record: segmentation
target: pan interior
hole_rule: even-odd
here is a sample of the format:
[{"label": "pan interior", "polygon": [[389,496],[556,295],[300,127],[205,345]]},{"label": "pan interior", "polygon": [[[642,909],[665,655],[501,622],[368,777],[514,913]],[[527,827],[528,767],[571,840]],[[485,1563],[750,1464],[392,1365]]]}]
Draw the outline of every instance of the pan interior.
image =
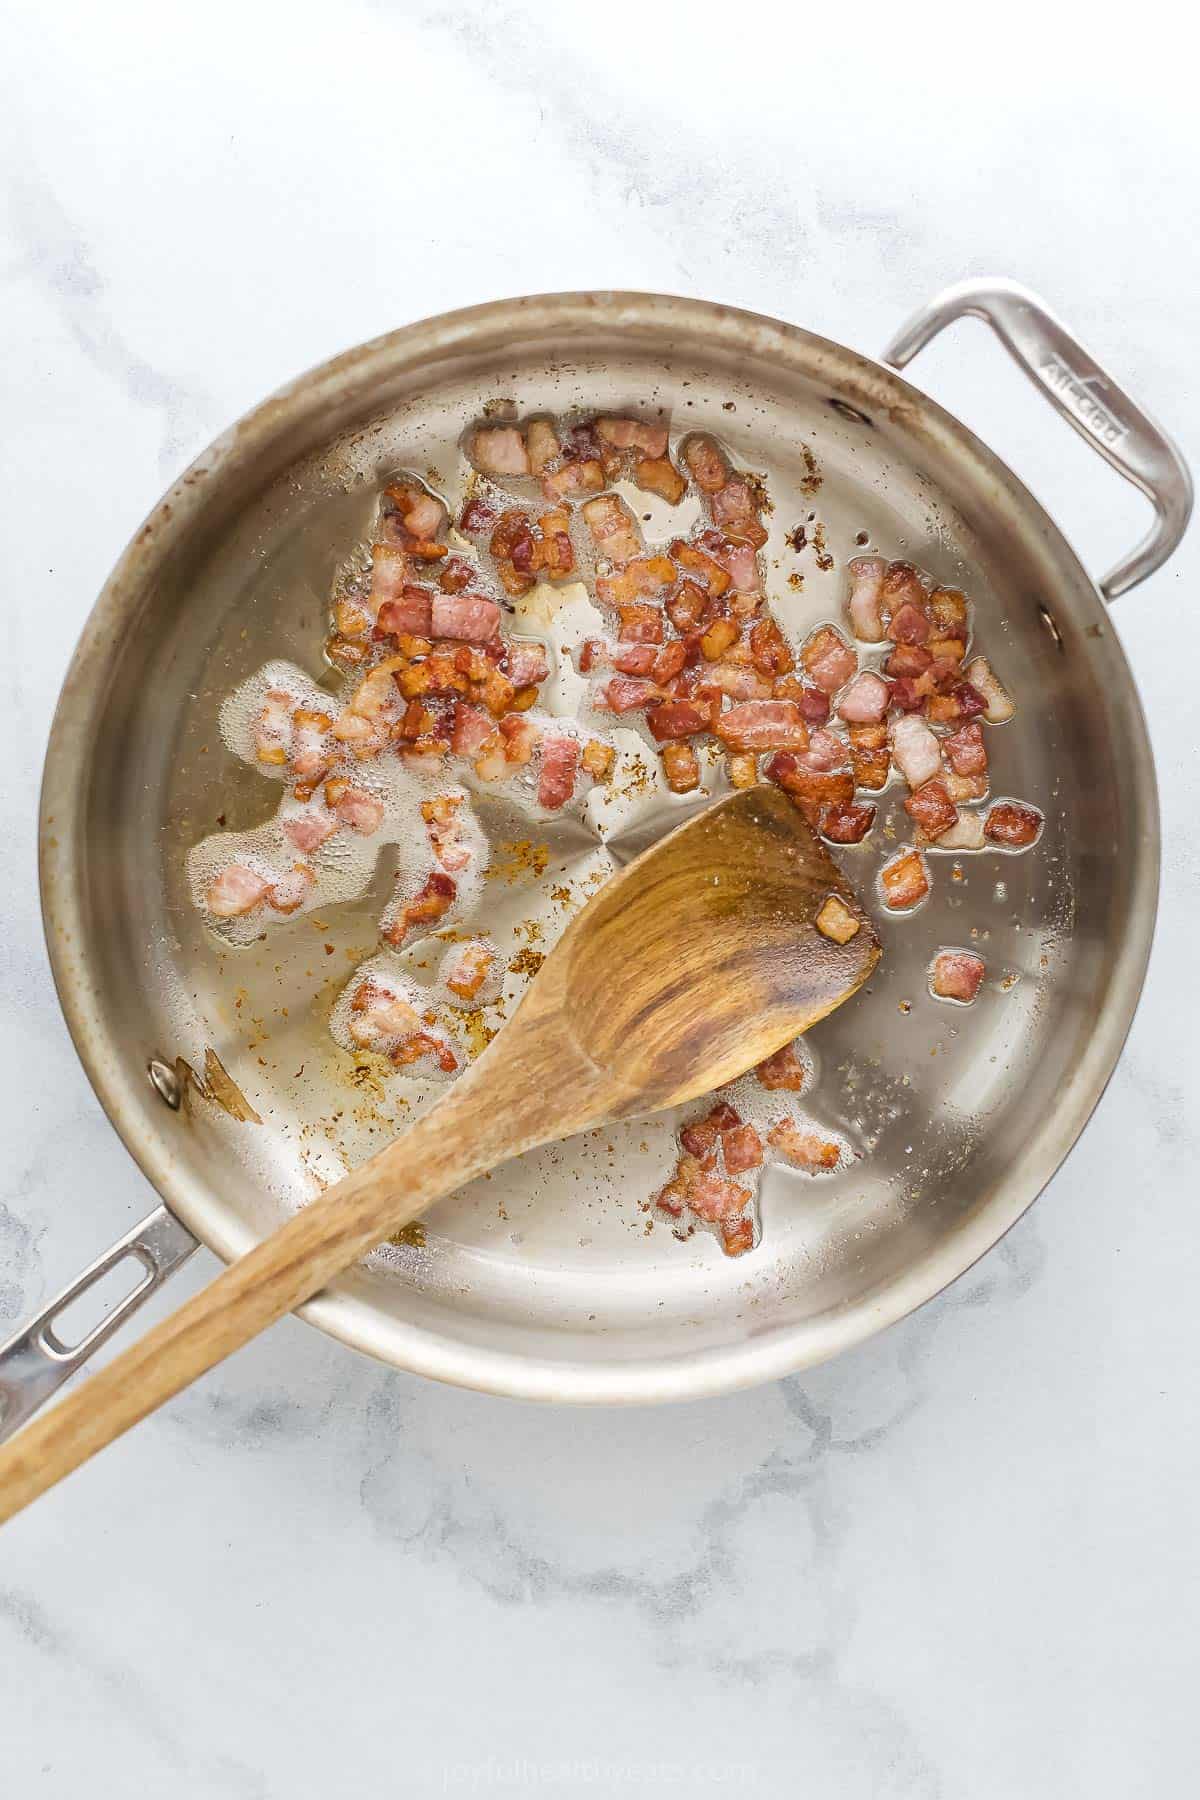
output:
[{"label": "pan interior", "polygon": [[[381,474],[412,467],[454,501],[464,472],[458,443],[465,424],[491,402],[531,411],[666,409],[675,430],[709,429],[767,482],[774,507],[766,556],[772,605],[797,633],[841,615],[846,561],[864,545],[917,562],[976,601],[977,637],[1019,703],[1017,719],[989,733],[993,793],[1030,800],[1046,814],[1045,838],[1033,854],[932,855],[934,895],[915,917],[882,920],[883,960],[866,991],[810,1034],[818,1075],[811,1110],[865,1150],[852,1169],[823,1180],[775,1167],[762,1185],[762,1247],[733,1261],[705,1234],[680,1243],[644,1206],[673,1160],[670,1118],[624,1125],[530,1155],[436,1207],[423,1245],[391,1249],[313,1304],[317,1320],[380,1356],[509,1391],[619,1398],[728,1385],[816,1357],[926,1298],[1005,1230],[1069,1148],[1118,1051],[1140,980],[1152,913],[1156,820],[1140,715],[1123,658],[1094,591],[1043,515],[966,433],[892,377],[821,341],[695,307],[682,317],[645,305],[620,316],[568,319],[557,332],[514,309],[449,341],[376,349],[337,379],[305,388],[212,459],[205,493],[106,597],[121,630],[102,686],[74,673],[63,702],[89,714],[86,791],[70,842],[81,942],[64,944],[65,893],[48,883],[47,918],[61,986],[86,982],[87,1000],[67,1001],[78,1042],[125,1137],[190,1226],[225,1255],[244,1248],[288,1207],[383,1142],[392,1116],[379,1082],[331,1043],[327,1013],[356,962],[373,950],[387,863],[362,902],[279,926],[251,950],[221,950],[191,908],[182,866],[187,848],[218,824],[249,825],[273,809],[278,792],[226,752],[216,722],[221,698],[270,657],[285,657],[329,681],[320,649],[333,567],[366,532]],[[199,1062],[212,1045],[264,1120],[238,1125],[202,1101],[171,1115],[144,1078],[151,1055]],[[988,964],[987,990],[970,1010],[932,1001],[925,967],[939,944],[976,948]],[[837,853],[852,882],[868,897],[876,868],[910,833],[894,785],[867,844]],[[585,881],[606,854],[577,823],[536,828],[563,880]],[[519,871],[489,891],[489,924],[516,933],[553,921]],[[799,554],[784,540],[800,525],[807,541]]]}]

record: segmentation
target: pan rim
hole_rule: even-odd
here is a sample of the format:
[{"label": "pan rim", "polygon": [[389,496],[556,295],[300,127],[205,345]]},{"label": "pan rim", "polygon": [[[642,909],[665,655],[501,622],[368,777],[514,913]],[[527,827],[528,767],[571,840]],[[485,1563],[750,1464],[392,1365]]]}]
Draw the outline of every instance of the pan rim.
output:
[{"label": "pan rim", "polygon": [[[545,294],[495,300],[413,322],[323,362],[277,390],[214,440],[164,494],[124,550],[86,619],[57,702],[46,750],[39,811],[39,878],[44,932],[55,989],[77,1054],[101,1105],[130,1154],[165,1202],[206,1245],[227,1261],[255,1241],[240,1221],[225,1219],[212,1187],[186,1179],[173,1163],[164,1134],[149,1133],[133,1106],[128,1074],[102,1052],[108,1037],[85,964],[86,927],[70,828],[84,791],[78,742],[101,698],[107,655],[137,590],[201,515],[214,478],[229,476],[271,439],[291,412],[317,409],[348,381],[368,385],[377,373],[494,332],[525,330],[540,312],[581,325],[661,327],[669,314],[672,331],[744,344],[748,333],[786,360],[820,364],[868,387],[884,405],[913,409],[1013,505],[1092,600],[1098,620],[1109,616],[1099,591],[1060,529],[1016,474],[959,419],[885,365],[826,337],[757,313],[687,296],[606,291]],[[1159,810],[1152,752],[1136,685],[1117,632],[1109,629],[1107,650],[1121,676],[1131,794],[1138,810],[1139,844],[1129,909],[1136,927],[1114,948],[1104,1015],[1054,1114],[1022,1154],[1020,1165],[958,1229],[872,1292],[843,1308],[712,1348],[635,1361],[558,1360],[474,1344],[384,1315],[358,1294],[329,1292],[298,1308],[301,1316],[344,1343],[395,1366],[456,1385],[516,1398],[589,1404],[642,1403],[699,1398],[737,1390],[814,1365],[910,1314],[967,1272],[1032,1205],[1075,1146],[1107,1087],[1135,1017],[1152,946],[1160,875]]]}]

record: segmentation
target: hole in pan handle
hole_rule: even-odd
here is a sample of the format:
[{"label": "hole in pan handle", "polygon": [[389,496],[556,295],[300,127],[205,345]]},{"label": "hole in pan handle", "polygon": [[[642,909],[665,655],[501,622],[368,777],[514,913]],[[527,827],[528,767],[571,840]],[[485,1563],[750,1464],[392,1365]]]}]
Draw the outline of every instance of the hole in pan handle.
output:
[{"label": "hole in pan handle", "polygon": [[[87,1359],[199,1246],[195,1237],[165,1206],[159,1206],[110,1248],[0,1348],[0,1443],[16,1432]],[[133,1286],[104,1313],[79,1342],[69,1346],[55,1330],[56,1323],[68,1307],[120,1265],[127,1262],[142,1273]]]},{"label": "hole in pan handle", "polygon": [[1192,509],[1193,489],[1188,467],[1175,443],[1083,346],[1035,294],[1011,280],[987,277],[969,280],[949,287],[911,317],[885,348],[881,359],[899,371],[948,324],[966,315],[986,322],[1023,371],[1081,436],[1152,502],[1156,517],[1148,536],[1098,584],[1109,603],[1138,584],[1169,558],[1183,537]]}]

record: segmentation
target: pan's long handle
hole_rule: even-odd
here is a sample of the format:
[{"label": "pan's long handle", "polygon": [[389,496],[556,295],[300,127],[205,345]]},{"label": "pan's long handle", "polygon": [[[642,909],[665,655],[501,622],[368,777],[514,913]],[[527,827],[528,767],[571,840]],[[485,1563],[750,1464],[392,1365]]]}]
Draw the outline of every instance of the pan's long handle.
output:
[{"label": "pan's long handle", "polygon": [[1152,502],[1157,517],[1147,537],[1109,572],[1099,586],[1110,602],[1145,579],[1172,554],[1185,532],[1192,509],[1193,489],[1189,471],[1176,444],[1081,344],[1038,297],[1017,283],[997,278],[979,278],[949,287],[909,319],[884,350],[883,360],[900,370],[946,326],[962,316],[976,317],[988,323],[1020,367],[1083,438]]},{"label": "pan's long handle", "polygon": [[[111,1247],[0,1348],[0,1443],[13,1434],[143,1303],[199,1246],[194,1236],[165,1206],[159,1206]],[[141,1266],[141,1277],[77,1344],[67,1345],[55,1331],[55,1324],[67,1306],[93,1287],[106,1274],[125,1261]]]}]

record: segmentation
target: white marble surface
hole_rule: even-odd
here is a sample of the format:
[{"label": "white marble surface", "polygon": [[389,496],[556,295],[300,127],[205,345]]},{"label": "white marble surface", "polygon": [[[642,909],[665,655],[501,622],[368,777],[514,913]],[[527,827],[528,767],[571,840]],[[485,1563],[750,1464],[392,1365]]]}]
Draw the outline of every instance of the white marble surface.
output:
[{"label": "white marble surface", "polygon": [[[1179,557],[1115,613],[1153,722],[1167,845],[1157,951],[1127,1053],[1084,1140],[1030,1217],[955,1290],[898,1329],[818,1373],[724,1401],[624,1414],[539,1410],[438,1388],[376,1367],[290,1320],[4,1532],[0,1550],[0,1782],[6,1795],[298,1799],[335,1794],[734,1792],[815,1800],[1056,1800],[1190,1792],[1195,1781],[1197,1133],[1195,707],[1179,686],[1200,547],[1196,531]],[[0,1329],[39,1303],[151,1201],[79,1072],[53,998],[37,917],[35,789],[47,725],[72,640],[111,562],[161,489],[221,426],[295,371],[406,319],[506,292],[613,285],[696,292],[773,312],[874,351],[911,307],[964,273],[1008,272],[1041,290],[1200,458],[1194,202],[1200,167],[1188,51],[1158,0],[1108,20],[1094,8],[921,9],[610,5],[602,9],[495,4],[14,4],[5,9],[3,71],[3,685]],[[1106,563],[1143,527],[1143,506],[1039,406],[980,330],[966,326],[924,358],[917,377],[979,427],[1056,510],[1091,565]],[[200,1256],[172,1295],[210,1272]]]}]

